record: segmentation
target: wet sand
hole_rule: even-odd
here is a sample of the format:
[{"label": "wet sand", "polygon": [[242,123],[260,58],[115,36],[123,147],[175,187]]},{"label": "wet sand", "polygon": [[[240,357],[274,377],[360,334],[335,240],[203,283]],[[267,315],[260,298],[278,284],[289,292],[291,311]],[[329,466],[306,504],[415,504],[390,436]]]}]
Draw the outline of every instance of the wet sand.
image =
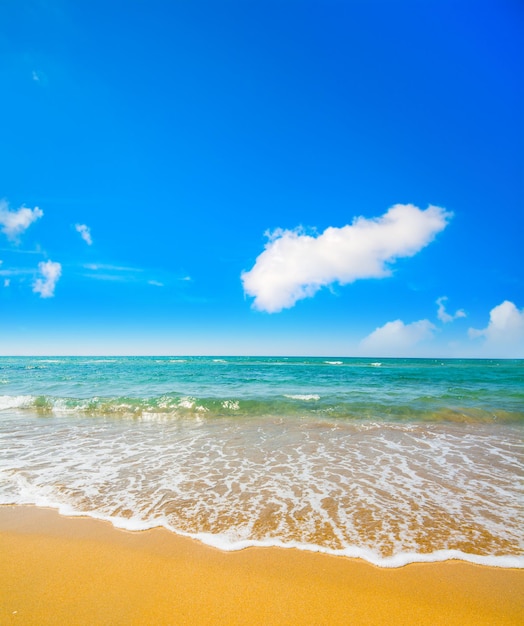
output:
[{"label": "wet sand", "polygon": [[54,510],[32,507],[0,506],[0,624],[123,624],[228,624],[302,624],[329,625],[344,624],[491,625],[524,623],[524,570],[483,567],[456,561],[430,564],[414,564],[396,569],[378,568],[361,561],[294,550],[252,548],[238,552],[225,553],[161,529],[133,533],[116,529],[108,523],[87,518],[61,516]]}]

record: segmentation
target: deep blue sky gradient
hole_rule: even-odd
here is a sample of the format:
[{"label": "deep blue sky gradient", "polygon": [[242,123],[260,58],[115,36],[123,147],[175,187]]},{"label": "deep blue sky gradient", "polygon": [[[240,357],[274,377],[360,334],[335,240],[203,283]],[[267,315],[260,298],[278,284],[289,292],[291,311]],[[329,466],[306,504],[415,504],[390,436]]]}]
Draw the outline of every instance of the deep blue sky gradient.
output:
[{"label": "deep blue sky gradient", "polygon": [[[254,1],[167,0],[129,1],[5,0],[0,3],[0,112],[1,116],[0,193],[12,209],[39,206],[45,213],[14,243],[0,233],[0,269],[10,284],[0,287],[0,353],[299,354],[358,354],[360,340],[390,321],[430,320],[436,327],[431,341],[406,348],[406,353],[442,356],[483,355],[482,338],[468,338],[468,328],[485,329],[492,309],[506,300],[524,308],[523,276],[524,190],[523,4],[517,1],[378,0]],[[396,203],[442,206],[455,214],[447,228],[414,257],[397,261],[393,276],[324,289],[290,309],[271,314],[253,310],[239,278],[263,250],[267,229],[343,227],[358,216],[379,217]],[[42,298],[31,290],[39,262],[50,259],[63,265],[53,298]],[[444,325],[436,318],[436,299],[445,295],[450,313],[462,308],[468,316]],[[89,247],[74,229],[76,223],[89,225],[94,243]]]}]

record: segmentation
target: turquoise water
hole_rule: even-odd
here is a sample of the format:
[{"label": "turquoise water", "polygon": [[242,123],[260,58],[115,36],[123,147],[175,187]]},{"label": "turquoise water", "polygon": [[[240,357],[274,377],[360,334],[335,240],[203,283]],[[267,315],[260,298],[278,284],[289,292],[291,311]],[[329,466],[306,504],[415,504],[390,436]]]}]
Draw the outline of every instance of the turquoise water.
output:
[{"label": "turquoise water", "polygon": [[0,363],[0,504],[34,504],[56,507],[68,514],[85,514],[112,521],[116,526],[139,530],[159,525],[227,550],[256,545],[277,545],[359,557],[382,566],[397,566],[408,562],[454,558],[508,567],[524,565],[523,483],[524,361],[395,359],[189,357],[85,358],[1,358]]}]

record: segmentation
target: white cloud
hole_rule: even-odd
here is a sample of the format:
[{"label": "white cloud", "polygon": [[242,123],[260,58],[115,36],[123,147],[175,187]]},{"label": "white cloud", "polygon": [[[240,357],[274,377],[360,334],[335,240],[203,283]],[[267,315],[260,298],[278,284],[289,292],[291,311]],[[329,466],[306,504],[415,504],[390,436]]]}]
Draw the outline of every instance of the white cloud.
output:
[{"label": "white cloud", "polygon": [[500,353],[506,356],[524,356],[524,309],[519,310],[514,303],[506,300],[502,303],[491,310],[489,323],[487,327],[483,329],[478,329],[470,328],[468,332],[470,338],[485,338],[484,348],[489,349],[492,354]]},{"label": "white cloud", "polygon": [[143,272],[144,270],[140,268],[129,267],[123,266],[119,266],[107,264],[96,264],[90,263],[88,264],[84,264],[83,267],[88,270],[97,271],[101,270],[105,271],[126,272]]},{"label": "white cloud", "polygon": [[2,232],[11,240],[17,240],[18,236],[24,232],[34,221],[43,216],[43,211],[37,207],[33,209],[21,207],[17,210],[11,211],[8,204],[5,200],[0,200],[0,224]]},{"label": "white cloud", "polygon": [[82,238],[87,244],[88,245],[92,245],[92,239],[90,231],[90,229],[87,225],[83,224],[75,224],[75,228]]},{"label": "white cloud", "polygon": [[33,284],[33,293],[39,293],[42,298],[46,298],[53,297],[56,284],[61,275],[62,267],[60,263],[48,260],[48,261],[39,263],[38,268],[43,278],[37,278]]},{"label": "white cloud", "polygon": [[47,74],[42,71],[38,70],[33,70],[32,73],[32,80],[39,85],[43,87],[47,86],[48,84],[48,79]]},{"label": "white cloud", "polygon": [[[10,279],[9,278],[5,278],[3,282],[4,286],[5,287],[9,287],[10,283]],[[0,266],[4,263],[2,262],[4,261],[0,260]],[[0,275],[4,272],[0,271]]]},{"label": "white cloud", "polygon": [[445,308],[444,303],[448,298],[444,296],[437,299],[436,303],[438,306],[437,315],[438,319],[444,323],[449,323],[457,319],[466,317],[465,311],[461,309],[456,311],[455,314],[452,315],[446,312]]},{"label": "white cloud", "polygon": [[35,271],[34,268],[24,267],[10,267],[9,269],[1,270],[0,268],[0,276],[19,276],[34,275]]},{"label": "white cloud", "polygon": [[85,277],[97,280],[106,281],[125,282],[129,283],[136,282],[141,282],[144,280],[143,275],[144,270],[140,268],[127,267],[107,264],[91,263],[82,265],[89,273],[84,274]]},{"label": "white cloud", "polygon": [[5,269],[0,269],[0,276],[12,277],[15,276],[34,275],[34,268],[20,267]]},{"label": "white cloud", "polygon": [[400,320],[388,322],[383,326],[378,328],[360,342],[360,346],[364,351],[374,356],[392,356],[403,355],[409,352],[416,345],[425,340],[432,338],[435,327],[429,320],[425,319],[409,324],[405,324]]},{"label": "white cloud", "polygon": [[265,249],[258,257],[253,268],[241,275],[245,294],[254,297],[253,307],[270,313],[294,306],[298,300],[312,296],[321,288],[336,282],[342,285],[364,278],[382,278],[392,274],[388,264],[394,262],[397,258],[413,256],[432,241],[438,232],[445,228],[452,214],[437,206],[430,206],[424,211],[415,206],[397,204],[389,209],[383,216],[374,219],[356,218],[352,224],[339,228],[330,226],[319,236],[309,236],[301,230],[277,230],[270,234]]},{"label": "white cloud", "polygon": [[149,280],[148,283],[149,284],[153,286],[162,287],[165,285],[161,282],[156,280]]}]

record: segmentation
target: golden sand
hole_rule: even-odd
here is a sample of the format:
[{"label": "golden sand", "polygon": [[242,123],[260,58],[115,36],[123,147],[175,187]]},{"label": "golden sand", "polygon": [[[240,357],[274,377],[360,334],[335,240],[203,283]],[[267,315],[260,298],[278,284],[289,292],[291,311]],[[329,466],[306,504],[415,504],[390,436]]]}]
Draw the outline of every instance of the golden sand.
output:
[{"label": "golden sand", "polygon": [[415,564],[393,570],[377,568],[361,561],[294,550],[254,548],[232,553],[224,553],[160,529],[134,533],[116,530],[110,524],[86,518],[66,518],[51,510],[32,507],[0,507],[0,624],[114,625],[211,624],[318,625],[355,624],[478,625],[524,624],[524,570],[489,568],[454,561],[432,564]]}]

